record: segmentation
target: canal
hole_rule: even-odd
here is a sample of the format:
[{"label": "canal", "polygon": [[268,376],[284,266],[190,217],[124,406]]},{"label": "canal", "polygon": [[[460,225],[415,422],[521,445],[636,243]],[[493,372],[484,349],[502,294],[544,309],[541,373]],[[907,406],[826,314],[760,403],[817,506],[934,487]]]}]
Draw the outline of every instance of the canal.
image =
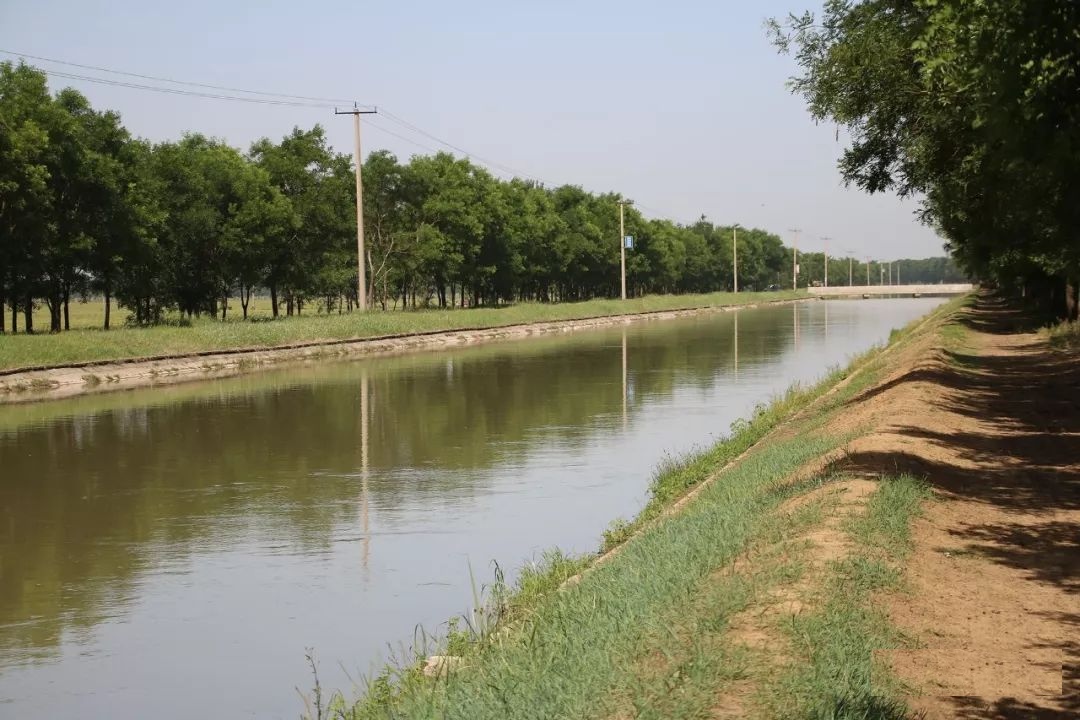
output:
[{"label": "canal", "polygon": [[812,381],[941,303],[931,298],[809,302],[501,342],[445,351],[293,367],[230,379],[0,408],[0,717],[85,718],[296,717],[302,709],[295,687],[310,687],[305,649],[314,649],[324,686],[348,690],[393,650],[410,644],[418,627],[431,631],[472,604],[470,574],[489,582],[497,562],[508,574],[554,545],[571,552],[594,552],[610,520],[632,517],[644,503],[652,471],[663,458],[706,446],[791,383]]}]

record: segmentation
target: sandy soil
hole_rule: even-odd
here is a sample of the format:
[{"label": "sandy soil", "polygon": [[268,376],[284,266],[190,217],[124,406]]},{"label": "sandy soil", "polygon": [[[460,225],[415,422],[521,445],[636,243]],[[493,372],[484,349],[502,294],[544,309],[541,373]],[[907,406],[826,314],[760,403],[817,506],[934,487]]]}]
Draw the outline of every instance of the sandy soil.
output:
[{"label": "sandy soil", "polygon": [[1080,365],[1075,357],[1052,351],[1022,316],[985,298],[959,318],[967,332],[961,348],[920,347],[917,362],[899,364],[900,371],[852,401],[851,423],[871,422],[875,430],[852,443],[840,468],[869,476],[904,471],[929,479],[940,501],[931,503],[913,531],[916,547],[907,567],[911,593],[889,597],[889,611],[896,624],[917,640],[917,649],[887,653],[885,659],[912,689],[911,706],[926,718],[1080,718]]},{"label": "sandy soil", "polygon": [[39,401],[102,392],[231,376],[288,363],[299,364],[349,356],[389,355],[415,351],[436,350],[478,343],[573,331],[652,320],[661,320],[700,314],[753,308],[765,304],[787,304],[804,300],[791,300],[733,306],[709,307],[514,325],[493,328],[450,331],[354,340],[314,342],[282,347],[245,349],[122,361],[78,363],[53,368],[13,372],[0,372],[0,404]]}]

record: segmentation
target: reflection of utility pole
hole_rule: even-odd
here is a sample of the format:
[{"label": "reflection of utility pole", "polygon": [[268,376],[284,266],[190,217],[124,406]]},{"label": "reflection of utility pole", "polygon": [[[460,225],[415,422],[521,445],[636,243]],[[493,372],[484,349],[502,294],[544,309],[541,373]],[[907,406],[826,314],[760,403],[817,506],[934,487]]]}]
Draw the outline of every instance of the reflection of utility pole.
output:
[{"label": "reflection of utility pole", "polygon": [[368,439],[369,431],[368,416],[369,398],[368,375],[366,367],[361,367],[361,391],[360,402],[361,424],[361,509],[362,531],[362,565],[364,572],[368,573],[370,550],[369,513],[368,485],[369,451],[369,443]]},{"label": "reflection of utility pole", "polygon": [[799,339],[799,334],[798,315],[799,303],[793,301],[792,305],[793,309],[793,319],[794,341],[795,348],[798,349]]},{"label": "reflection of utility pole", "polygon": [[797,252],[798,237],[801,230],[796,228],[789,230],[794,234],[793,247],[793,265],[792,269],[793,283],[793,291],[798,289],[797,277],[798,273],[798,257]]},{"label": "reflection of utility pole", "polygon": [[621,300],[626,300],[626,284],[625,255],[626,245],[624,225],[624,209],[627,204],[632,204],[632,201],[626,200],[618,200],[619,210],[620,236],[619,240],[620,246],[621,296]]},{"label": "reflection of utility pole", "polygon": [[627,399],[628,387],[627,362],[628,358],[627,345],[627,335],[625,325],[622,331],[622,413],[623,429],[625,430],[627,426]]},{"label": "reflection of utility pole", "polygon": [[738,354],[739,332],[739,328],[738,324],[739,320],[739,312],[736,308],[734,312],[734,370],[735,378],[738,379]]},{"label": "reflection of utility pole", "polygon": [[364,312],[367,308],[367,294],[365,252],[365,244],[363,220],[362,179],[360,115],[365,114],[376,114],[377,110],[362,110],[354,106],[353,110],[341,111],[335,110],[335,115],[350,114],[354,116],[355,167],[356,205],[357,228],[358,266],[358,309]]}]

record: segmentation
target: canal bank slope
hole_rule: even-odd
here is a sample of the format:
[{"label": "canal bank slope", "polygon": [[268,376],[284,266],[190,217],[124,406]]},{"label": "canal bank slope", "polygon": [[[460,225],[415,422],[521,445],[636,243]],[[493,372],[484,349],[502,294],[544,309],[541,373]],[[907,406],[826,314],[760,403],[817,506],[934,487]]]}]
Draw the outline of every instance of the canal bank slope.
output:
[{"label": "canal bank slope", "polygon": [[0,337],[0,404],[39,401],[93,393],[232,376],[286,363],[300,363],[438,349],[536,335],[575,331],[640,321],[657,320],[810,300],[802,292],[746,293],[671,296],[650,296],[624,301],[592,301],[569,304],[511,306],[500,309],[483,308],[442,312],[398,313],[290,318],[264,323],[202,321],[194,327],[126,328],[108,332],[81,330],[57,335]]},{"label": "canal bank slope", "polygon": [[[636,523],[613,529],[605,562],[550,555],[543,566],[527,570],[514,593],[497,592],[486,610],[473,615],[467,633],[454,629],[441,651],[455,659],[414,664],[387,671],[356,705],[338,696],[335,706],[351,717],[586,717],[766,717],[905,718],[922,711],[928,717],[1065,717],[1076,710],[1078,547],[1080,541],[1080,378],[1075,357],[1058,353],[1006,306],[983,297],[973,304],[952,303],[813,390],[792,393],[738,429],[731,440],[661,471],[654,486],[655,500]],[[689,489],[693,497],[666,513]]]}]

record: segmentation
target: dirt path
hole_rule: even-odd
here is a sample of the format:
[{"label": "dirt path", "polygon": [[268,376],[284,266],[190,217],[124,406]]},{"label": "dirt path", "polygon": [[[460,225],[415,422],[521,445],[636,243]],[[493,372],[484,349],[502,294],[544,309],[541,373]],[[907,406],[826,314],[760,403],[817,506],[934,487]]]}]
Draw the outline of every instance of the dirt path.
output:
[{"label": "dirt path", "polygon": [[907,576],[912,592],[887,599],[893,621],[917,641],[917,649],[891,652],[884,658],[912,689],[911,706],[926,718],[1070,718],[1080,716],[1080,365],[1075,357],[1052,351],[1022,316],[987,298],[960,316],[959,327],[945,334],[951,339],[851,402],[863,421],[872,413],[874,431],[850,444],[843,470],[868,475],[908,473],[928,479],[940,500],[930,505],[914,529],[916,549],[910,559]]}]

